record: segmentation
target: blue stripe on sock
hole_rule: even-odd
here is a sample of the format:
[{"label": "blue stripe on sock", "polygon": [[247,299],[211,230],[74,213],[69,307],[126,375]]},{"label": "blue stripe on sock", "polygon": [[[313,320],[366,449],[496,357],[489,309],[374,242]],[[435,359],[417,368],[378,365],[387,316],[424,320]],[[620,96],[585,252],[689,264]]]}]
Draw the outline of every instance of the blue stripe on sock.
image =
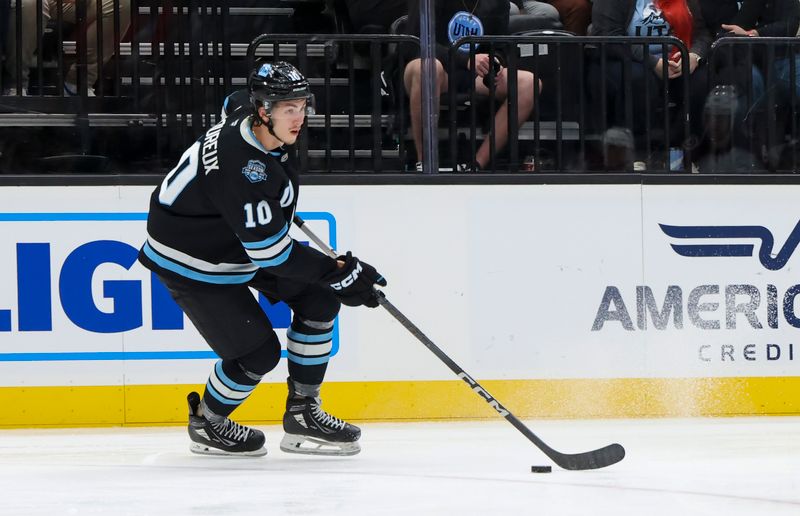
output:
[{"label": "blue stripe on sock", "polygon": [[287,354],[287,359],[290,361],[300,365],[319,365],[327,363],[329,360],[329,355],[318,357],[301,357],[289,352]]},{"label": "blue stripe on sock", "polygon": [[287,337],[292,340],[296,342],[307,343],[319,343],[326,342],[332,340],[333,334],[332,330],[326,333],[322,334],[315,335],[311,335],[300,333],[290,328],[287,332]]},{"label": "blue stripe on sock", "polygon": [[222,382],[225,386],[232,390],[243,392],[250,392],[255,388],[257,384],[249,385],[239,384],[235,382],[226,375],[222,367],[222,360],[219,360],[215,366],[215,371],[218,377]]},{"label": "blue stripe on sock", "polygon": [[217,391],[213,387],[210,382],[207,382],[206,387],[206,391],[214,398],[221,403],[227,405],[232,405],[237,406],[241,404],[243,400],[231,400],[227,398],[222,395]]}]

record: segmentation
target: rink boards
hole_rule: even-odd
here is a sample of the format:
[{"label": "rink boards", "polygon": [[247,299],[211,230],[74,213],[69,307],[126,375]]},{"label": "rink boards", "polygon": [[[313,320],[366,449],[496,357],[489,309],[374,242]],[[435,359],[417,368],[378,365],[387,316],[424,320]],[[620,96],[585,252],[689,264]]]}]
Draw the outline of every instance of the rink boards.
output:
[{"label": "rink boards", "polygon": [[[314,230],[339,250],[352,250],[388,277],[387,297],[459,365],[519,417],[595,417],[681,415],[800,414],[800,352],[799,253],[795,253],[800,238],[797,184],[635,184],[354,184],[304,186],[298,209]],[[134,260],[145,235],[146,213],[152,186],[0,186],[0,375],[0,426],[146,424],[185,422],[185,394],[201,388],[216,357],[146,269]],[[337,321],[334,349],[323,392],[326,407],[342,418],[384,420],[494,417],[494,411],[382,309],[344,308]],[[276,421],[283,415],[285,358],[237,413],[242,421]],[[291,315],[286,307],[262,301],[282,341]]]}]

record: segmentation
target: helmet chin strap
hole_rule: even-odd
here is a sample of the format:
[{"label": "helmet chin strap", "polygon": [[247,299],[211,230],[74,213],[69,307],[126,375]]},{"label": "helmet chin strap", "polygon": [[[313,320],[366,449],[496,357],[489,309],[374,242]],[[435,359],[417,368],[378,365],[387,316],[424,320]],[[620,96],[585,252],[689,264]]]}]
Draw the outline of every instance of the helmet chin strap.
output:
[{"label": "helmet chin strap", "polygon": [[274,132],[273,127],[273,123],[271,117],[263,118],[259,113],[258,115],[263,124],[267,127],[268,132],[282,144],[280,145],[285,145],[286,143]]}]

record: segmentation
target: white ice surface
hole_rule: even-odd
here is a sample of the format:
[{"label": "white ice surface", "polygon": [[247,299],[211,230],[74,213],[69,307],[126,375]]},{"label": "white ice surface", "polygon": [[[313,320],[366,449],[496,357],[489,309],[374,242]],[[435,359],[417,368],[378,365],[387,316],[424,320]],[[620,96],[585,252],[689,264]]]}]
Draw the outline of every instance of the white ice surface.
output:
[{"label": "white ice surface", "polygon": [[266,427],[269,455],[261,458],[234,458],[191,455],[184,427],[71,430],[0,430],[0,515],[250,515],[254,514],[287,515],[477,514],[598,515],[800,515],[800,417],[761,418],[558,421],[527,421],[531,431],[562,452],[584,451],[615,442],[625,445],[628,456],[620,463],[603,470],[572,472],[553,467],[552,474],[531,474],[530,466],[552,463],[506,421],[475,422],[363,424],[362,453],[354,457],[336,458],[298,456],[282,453],[277,446],[283,431],[277,426]]}]

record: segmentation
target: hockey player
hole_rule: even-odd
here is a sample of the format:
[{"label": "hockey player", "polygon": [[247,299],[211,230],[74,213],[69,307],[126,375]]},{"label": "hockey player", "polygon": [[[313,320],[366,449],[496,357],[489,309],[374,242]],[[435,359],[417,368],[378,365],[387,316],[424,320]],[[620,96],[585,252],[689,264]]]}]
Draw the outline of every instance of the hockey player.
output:
[{"label": "hockey player", "polygon": [[266,455],[264,433],[234,422],[228,417],[279,362],[281,347],[274,330],[249,288],[262,292],[271,302],[285,301],[294,313],[288,333],[288,395],[283,423],[286,434],[279,447],[288,452],[334,455],[358,454],[360,429],[325,412],[321,407],[320,390],[330,354],[334,319],[342,303],[351,306],[378,306],[374,285],[386,286],[386,281],[369,265],[348,253],[336,260],[294,241],[289,234],[299,192],[298,177],[287,147],[296,142],[307,114],[313,110],[313,98],[307,81],[293,65],[283,62],[261,64],[249,75],[248,88],[253,109],[239,109],[211,129],[184,152],[178,164],[152,194],[147,225],[148,237],[139,254],[140,261],[157,275],[219,358],[211,372],[202,399],[197,392],[188,395],[190,450],[200,454]]}]

